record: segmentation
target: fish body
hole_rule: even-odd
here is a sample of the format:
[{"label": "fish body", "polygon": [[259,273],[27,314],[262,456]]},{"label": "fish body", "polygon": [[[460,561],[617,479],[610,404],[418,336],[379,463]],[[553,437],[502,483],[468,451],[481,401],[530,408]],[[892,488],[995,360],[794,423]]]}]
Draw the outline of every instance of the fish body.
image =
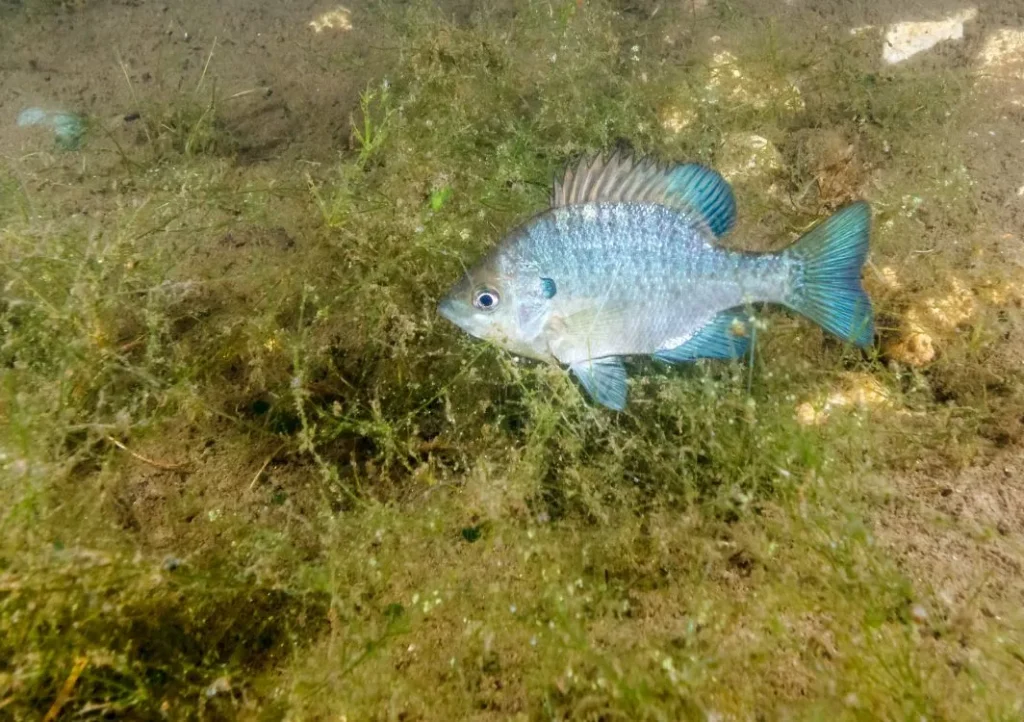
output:
[{"label": "fish body", "polygon": [[730,186],[716,172],[694,163],[668,167],[622,157],[585,161],[555,184],[551,208],[518,227],[464,276],[439,305],[440,313],[472,335],[492,341],[520,355],[567,365],[594,399],[616,410],[625,406],[626,386],[623,358],[645,354],[669,362],[743,356],[749,346],[748,307],[755,303],[779,303],[804,313],[840,337],[863,346],[872,342],[872,309],[859,281],[867,249],[869,210],[863,202],[847,206],[783,252],[755,254],[728,250],[717,242],[734,224],[735,206]]}]

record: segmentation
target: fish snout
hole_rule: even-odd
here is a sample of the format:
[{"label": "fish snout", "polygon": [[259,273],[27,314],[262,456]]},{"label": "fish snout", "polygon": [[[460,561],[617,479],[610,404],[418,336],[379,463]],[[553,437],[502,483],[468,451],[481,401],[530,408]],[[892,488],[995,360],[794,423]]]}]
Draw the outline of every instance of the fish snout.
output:
[{"label": "fish snout", "polygon": [[450,321],[455,322],[455,319],[457,311],[455,303],[449,296],[440,301],[437,307],[438,314]]}]

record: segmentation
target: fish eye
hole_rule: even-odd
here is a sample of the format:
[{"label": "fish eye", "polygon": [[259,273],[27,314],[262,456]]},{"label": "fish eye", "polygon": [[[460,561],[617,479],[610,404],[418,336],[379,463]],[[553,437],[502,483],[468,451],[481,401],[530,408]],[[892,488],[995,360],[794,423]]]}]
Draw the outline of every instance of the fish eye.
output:
[{"label": "fish eye", "polygon": [[473,302],[476,307],[482,310],[487,311],[493,310],[499,303],[500,297],[497,291],[487,288],[476,291]]}]

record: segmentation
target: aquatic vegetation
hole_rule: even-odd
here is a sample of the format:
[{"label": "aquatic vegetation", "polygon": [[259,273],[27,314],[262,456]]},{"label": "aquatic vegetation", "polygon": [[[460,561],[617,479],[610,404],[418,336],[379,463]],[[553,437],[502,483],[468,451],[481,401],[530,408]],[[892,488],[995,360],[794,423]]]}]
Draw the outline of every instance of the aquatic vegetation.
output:
[{"label": "aquatic vegetation", "polygon": [[[979,186],[980,171],[963,144],[977,100],[973,67],[947,63],[879,69],[880,45],[792,8],[791,23],[767,23],[753,2],[644,7],[572,1],[486,5],[452,19],[426,3],[383,10],[391,64],[352,99],[348,145],[319,157],[252,162],[216,83],[216,47],[175,98],[139,97],[140,119],[94,136],[76,153],[3,159],[0,184],[0,716],[333,719],[746,719],[759,714],[792,719],[987,719],[1019,717],[1021,636],[1016,522],[958,508],[1022,508],[1014,484],[1022,429],[1021,298],[1010,217]],[[759,311],[753,354],[745,360],[642,369],[634,378],[628,410],[616,415],[589,404],[564,370],[523,361],[468,339],[434,312],[449,284],[512,227],[544,208],[554,173],[582,155],[618,149],[717,167],[738,149],[772,152],[767,171],[736,180],[740,238],[746,250],[779,250],[853,197],[867,197],[876,213],[865,283],[877,309],[878,344],[866,354],[783,312]],[[934,357],[919,364],[890,351],[914,321],[932,338]],[[782,89],[762,104],[728,88]],[[353,14],[341,54],[372,19]]]}]

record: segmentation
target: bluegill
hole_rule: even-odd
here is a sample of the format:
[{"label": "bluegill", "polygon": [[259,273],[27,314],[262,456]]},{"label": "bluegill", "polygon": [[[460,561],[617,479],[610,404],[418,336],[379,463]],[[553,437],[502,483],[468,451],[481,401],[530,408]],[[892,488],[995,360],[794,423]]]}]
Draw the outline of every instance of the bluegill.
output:
[{"label": "bluegill", "polygon": [[627,391],[624,357],[648,355],[672,364],[704,358],[739,358],[750,350],[750,304],[780,304],[806,316],[836,336],[864,348],[873,342],[873,311],[860,279],[869,246],[870,208],[864,201],[846,205],[779,253],[753,253],[730,250],[718,242],[734,226],[736,209],[732,188],[717,172],[697,164],[661,165],[652,161],[619,156],[584,160],[554,183],[550,208],[515,229],[457,283],[439,304],[439,313],[471,335],[493,342],[520,356],[566,365],[592,398],[616,411],[625,408]]}]

